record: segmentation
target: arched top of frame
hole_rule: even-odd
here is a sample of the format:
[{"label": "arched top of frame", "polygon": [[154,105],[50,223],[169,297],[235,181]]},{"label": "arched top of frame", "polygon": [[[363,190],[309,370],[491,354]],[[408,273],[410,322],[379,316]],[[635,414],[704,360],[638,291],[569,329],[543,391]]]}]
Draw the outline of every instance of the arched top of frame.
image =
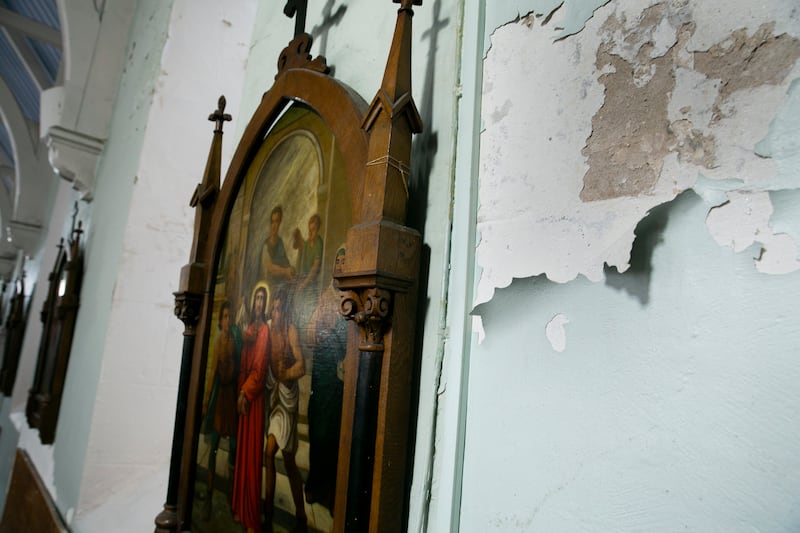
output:
[{"label": "arched top of frame", "polygon": [[361,208],[361,195],[368,153],[368,137],[362,126],[367,106],[366,102],[347,86],[328,75],[324,60],[320,57],[312,60],[307,53],[310,46],[310,36],[301,34],[283,52],[279,61],[279,71],[274,84],[263,96],[260,104],[252,116],[243,134],[226,175],[219,198],[216,202],[211,224],[209,261],[213,261],[214,252],[223,236],[223,224],[232,207],[238,189],[261,144],[286,107],[294,101],[301,102],[309,107],[323,119],[333,134],[342,156],[349,185],[353,221],[357,224]]}]

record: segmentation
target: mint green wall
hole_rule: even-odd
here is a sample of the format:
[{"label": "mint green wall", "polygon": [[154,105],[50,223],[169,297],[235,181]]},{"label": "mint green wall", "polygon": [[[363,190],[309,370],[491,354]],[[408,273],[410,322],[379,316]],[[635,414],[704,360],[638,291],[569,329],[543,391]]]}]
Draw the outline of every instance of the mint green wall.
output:
[{"label": "mint green wall", "polygon": [[[772,206],[769,227],[774,234],[800,238],[798,138],[798,63],[779,84],[789,90],[778,98],[765,92],[754,107],[744,87],[737,108],[728,108],[734,121],[750,114],[742,127],[719,132],[714,142],[722,157],[731,141],[745,155],[766,158],[774,173],[732,169],[733,157],[726,157],[705,174],[692,168],[664,172],[665,180],[692,180],[676,198],[641,212],[627,272],[600,266],[601,279],[592,282],[581,276],[559,284],[542,275],[514,280],[472,311],[482,324],[464,328],[460,390],[464,461],[455,478],[461,494],[452,526],[430,531],[655,531],[796,531],[800,518],[796,487],[800,482],[800,461],[794,450],[800,431],[795,415],[800,409],[798,344],[800,332],[795,303],[800,295],[800,273],[762,274],[758,261],[768,236],[755,231],[757,243],[736,254],[708,225],[709,214],[726,205],[726,177],[740,185],[752,178],[757,184],[742,192],[755,198],[766,194]],[[512,152],[484,152],[486,165],[480,169],[461,153],[479,142],[459,130],[459,159],[468,178],[457,177],[455,222],[470,220],[457,209],[510,196],[524,207],[517,229],[525,230],[525,215],[551,206],[553,192],[579,194],[586,165],[551,177],[547,167],[561,152],[536,150],[534,137],[570,135],[592,117],[575,112],[583,102],[567,101],[556,117],[541,105],[561,83],[565,95],[577,85],[579,58],[594,57],[595,50],[585,45],[560,70],[543,68],[560,50],[541,35],[574,16],[573,2],[566,2],[544,30],[545,2],[519,0],[491,3],[466,12],[465,36],[472,21],[485,28],[484,40],[505,25],[518,24],[541,40],[522,57],[522,39],[505,49],[494,49],[496,63],[510,72],[523,71],[521,97],[507,106],[515,117],[496,136],[525,147],[534,156],[529,192],[513,186]],[[706,23],[696,37],[702,50],[742,17],[790,11],[790,3],[779,1],[764,9],[731,9],[713,3],[689,4]],[[513,250],[517,260],[530,263],[563,250],[563,236],[554,222],[552,230]],[[453,264],[463,275],[468,300],[471,288],[468,264],[475,262],[474,242],[466,235],[454,249]],[[609,219],[620,216],[648,193],[619,198],[609,209]],[[506,185],[476,191],[485,172],[508,178]],[[730,229],[747,233],[749,211],[730,218]],[[510,260],[511,251],[484,259],[491,267]],[[593,31],[624,1],[607,4]],[[590,245],[609,246],[607,231],[600,231]],[[537,13],[533,25],[513,20],[530,12]],[[778,27],[797,26],[795,18],[778,17]],[[566,147],[579,157],[586,138]],[[450,290],[450,308],[458,305],[462,294]],[[498,227],[515,213],[495,213]],[[483,61],[484,50],[468,53],[463,56]],[[604,205],[599,202],[584,202],[584,211]],[[472,133],[486,135],[488,127],[476,126]],[[693,109],[703,109],[701,101],[690,101]],[[607,156],[618,157],[612,144]],[[497,109],[484,109],[485,118]]]},{"label": "mint green wall", "polygon": [[[471,358],[461,531],[795,531],[800,518],[796,488],[800,482],[800,460],[797,452],[800,365],[797,350],[800,340],[796,306],[800,293],[800,272],[776,277],[754,272],[751,251],[737,254],[716,244],[703,227],[708,207],[694,192],[686,192],[671,203],[656,209],[640,224],[634,249],[636,264],[625,274],[609,274],[605,283],[592,283],[582,278],[567,284],[556,284],[540,277],[516,281],[476,310],[483,318],[486,340],[473,348]],[[544,327],[556,314],[566,315],[566,349],[558,354],[548,342]],[[800,203],[782,208],[784,221],[796,226],[800,221]]]}]

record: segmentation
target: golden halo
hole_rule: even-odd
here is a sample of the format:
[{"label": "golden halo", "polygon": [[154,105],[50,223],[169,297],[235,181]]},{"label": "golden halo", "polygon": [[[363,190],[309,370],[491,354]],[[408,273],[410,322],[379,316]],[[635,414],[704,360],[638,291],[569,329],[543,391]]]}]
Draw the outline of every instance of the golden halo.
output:
[{"label": "golden halo", "polygon": [[256,293],[259,288],[263,288],[265,290],[266,296],[264,304],[265,306],[264,312],[267,314],[267,307],[270,301],[270,290],[269,286],[266,281],[261,280],[256,283],[251,293],[251,297],[249,303],[250,309],[250,313],[254,312],[253,311],[254,298]]}]

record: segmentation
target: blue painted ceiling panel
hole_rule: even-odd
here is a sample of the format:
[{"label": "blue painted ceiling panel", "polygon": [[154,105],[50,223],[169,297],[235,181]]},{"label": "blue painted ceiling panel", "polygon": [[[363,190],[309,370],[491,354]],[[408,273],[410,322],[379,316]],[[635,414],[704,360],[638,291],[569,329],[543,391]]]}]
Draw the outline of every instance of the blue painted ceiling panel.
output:
[{"label": "blue painted ceiling panel", "polygon": [[7,159],[14,165],[14,160],[13,151],[9,134],[5,126],[5,124],[0,121],[0,150]]},{"label": "blue painted ceiling panel", "polygon": [[40,97],[39,91],[5,35],[0,31],[0,74],[14,95],[25,117],[30,120],[38,122]]},{"label": "blue painted ceiling panel", "polygon": [[[38,122],[39,118],[39,91],[5,35],[0,32],[0,75],[6,82],[13,93],[26,118]],[[0,0],[0,6],[55,29],[60,30],[58,11],[55,0]],[[32,48],[47,73],[51,84],[55,83],[61,59],[61,50],[51,45],[37,41],[26,36],[25,38]]]},{"label": "blue painted ceiling panel", "polygon": [[[1,5],[26,17],[61,31],[57,7],[54,0],[0,0]],[[55,82],[61,57],[61,50],[56,47],[27,38],[49,75],[51,83]]]}]

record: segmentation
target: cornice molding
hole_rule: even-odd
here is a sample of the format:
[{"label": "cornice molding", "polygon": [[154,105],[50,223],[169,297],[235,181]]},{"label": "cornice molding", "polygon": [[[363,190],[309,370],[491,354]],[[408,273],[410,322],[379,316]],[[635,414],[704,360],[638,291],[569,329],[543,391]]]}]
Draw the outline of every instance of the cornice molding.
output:
[{"label": "cornice molding", "polygon": [[57,174],[72,184],[74,188],[82,193],[82,199],[89,201],[92,197],[96,173],[97,160],[104,147],[104,141],[77,131],[71,130],[58,126],[51,126],[48,131],[46,141],[48,149],[48,159],[52,167]]}]

